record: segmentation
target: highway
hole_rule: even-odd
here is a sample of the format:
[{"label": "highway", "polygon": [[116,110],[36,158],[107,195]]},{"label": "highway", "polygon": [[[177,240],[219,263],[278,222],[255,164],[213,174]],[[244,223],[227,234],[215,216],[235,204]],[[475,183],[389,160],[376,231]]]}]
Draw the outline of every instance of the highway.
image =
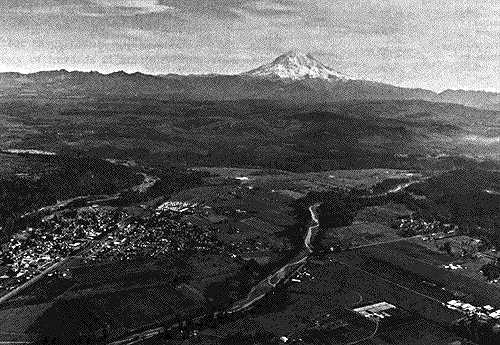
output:
[{"label": "highway", "polygon": [[393,243],[411,240],[412,239],[419,238],[422,236],[420,235],[414,235],[414,236],[398,238],[380,242],[377,242],[366,244],[355,246],[349,247],[348,250],[351,250],[363,248],[376,246]]},{"label": "highway", "polygon": [[377,317],[375,321],[374,320],[375,326],[374,331],[367,337],[351,342],[344,344],[345,345],[355,345],[369,340],[374,338],[377,334],[380,325],[380,321]]},{"label": "highway", "polygon": [[27,281],[21,285],[12,290],[6,294],[0,297],[0,303],[6,302],[9,299],[15,296],[19,293],[25,289],[38,281],[46,275],[51,272],[55,270],[67,260],[67,258],[56,262],[52,264],[47,268],[37,275],[31,279]]}]

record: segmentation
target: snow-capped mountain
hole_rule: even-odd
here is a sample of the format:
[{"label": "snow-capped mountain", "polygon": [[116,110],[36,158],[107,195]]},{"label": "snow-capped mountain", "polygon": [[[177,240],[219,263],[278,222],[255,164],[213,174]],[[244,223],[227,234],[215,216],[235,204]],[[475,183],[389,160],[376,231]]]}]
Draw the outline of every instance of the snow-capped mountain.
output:
[{"label": "snow-capped mountain", "polygon": [[287,79],[298,80],[314,78],[323,79],[332,79],[349,80],[353,78],[335,71],[314,58],[313,55],[290,51],[278,57],[273,61],[250,71],[243,73],[243,75],[258,77],[285,78]]},{"label": "snow-capped mountain", "polygon": [[306,103],[319,103],[349,100],[424,100],[434,102],[454,103],[494,110],[500,110],[500,94],[492,92],[449,90],[439,94],[429,90],[414,88],[407,88],[346,76],[323,64],[310,55],[290,52],[278,57],[272,62],[245,73],[233,75],[177,75],[173,74],[163,75],[151,75],[140,73],[126,73],[122,71],[106,74],[97,72],[61,71],[45,71],[29,74],[13,73],[0,73],[0,99],[16,97],[68,97],[111,96],[142,97],[166,99],[220,100],[265,99]]}]

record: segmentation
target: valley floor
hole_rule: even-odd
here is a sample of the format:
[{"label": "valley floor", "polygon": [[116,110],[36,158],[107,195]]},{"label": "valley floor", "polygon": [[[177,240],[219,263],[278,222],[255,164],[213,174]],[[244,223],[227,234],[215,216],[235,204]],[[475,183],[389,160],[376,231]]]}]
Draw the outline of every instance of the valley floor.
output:
[{"label": "valley floor", "polygon": [[[197,344],[276,344],[280,343],[307,344],[466,344],[465,338],[485,344],[495,343],[496,311],[500,306],[500,287],[496,273],[497,254],[494,239],[473,232],[451,214],[444,216],[426,188],[440,179],[443,172],[386,169],[344,170],[303,173],[258,169],[201,167],[175,170],[148,169],[129,162],[113,161],[113,165],[124,167],[123,176],[132,182],[126,187],[107,194],[91,195],[38,208],[29,214],[27,227],[11,236],[3,245],[0,267],[3,271],[0,310],[0,341],[27,343],[41,341],[128,344],[136,343]],[[470,305],[475,309],[458,307],[449,301]],[[171,189],[172,180],[178,182],[178,188]],[[489,192],[480,198],[495,198]],[[480,190],[497,187],[480,185]]]}]

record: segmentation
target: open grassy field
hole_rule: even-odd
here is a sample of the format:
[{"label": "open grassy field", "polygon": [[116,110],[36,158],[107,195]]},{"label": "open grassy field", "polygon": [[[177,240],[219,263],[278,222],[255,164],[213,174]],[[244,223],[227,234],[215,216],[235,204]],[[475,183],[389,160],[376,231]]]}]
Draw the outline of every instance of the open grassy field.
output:
[{"label": "open grassy field", "polygon": [[348,226],[328,229],[322,232],[321,245],[324,248],[336,248],[337,246],[344,247],[351,247],[366,246],[382,242],[398,240],[400,239],[395,230],[385,225],[377,223],[359,223]]},{"label": "open grassy field", "polygon": [[49,303],[42,303],[40,304],[31,304],[15,307],[4,307],[0,308],[0,336],[4,339],[9,339],[9,335],[18,335],[21,337],[29,337],[29,331],[31,326],[36,322],[37,318],[50,308],[51,304]]},{"label": "open grassy field", "polygon": [[66,298],[55,301],[30,327],[30,331],[36,334],[55,336],[62,339],[77,339],[79,334],[95,334],[107,329],[110,333],[110,337],[118,336],[150,324],[156,324],[173,320],[177,315],[182,316],[191,313],[199,313],[202,307],[193,295],[184,289],[175,289],[165,286],[145,286],[131,289],[90,294],[76,298]]},{"label": "open grassy field", "polygon": [[[412,344],[416,345],[439,344],[445,345],[461,339],[442,326],[433,322],[433,318],[451,321],[459,317],[459,314],[449,310],[432,301],[425,300],[417,294],[408,293],[382,279],[378,279],[357,270],[336,262],[312,260],[299,275],[300,283],[292,282],[282,290],[278,291],[263,302],[253,311],[237,320],[225,322],[216,326],[202,331],[199,336],[189,339],[188,344],[230,344],[230,339],[235,343],[247,344],[247,340],[261,341],[265,344],[279,343],[278,338],[284,336],[294,343],[303,344],[342,344],[360,341],[361,344]],[[399,310],[398,316],[381,323],[374,334],[375,324],[350,310],[358,306],[374,303],[384,301],[395,304]],[[420,313],[413,313],[416,308]]]},{"label": "open grassy field", "polygon": [[[500,253],[495,249],[491,248],[485,249],[481,249],[476,239],[468,236],[456,236],[452,237],[425,241],[421,238],[415,238],[410,240],[415,246],[417,251],[423,247],[435,253],[435,256],[443,259],[441,260],[427,260],[437,266],[442,266],[451,263],[455,265],[460,265],[461,268],[453,270],[454,274],[463,275],[476,280],[480,283],[500,287],[499,283],[488,282],[487,278],[481,271],[484,265],[489,264],[494,264],[500,256]],[[451,248],[449,253],[443,250],[445,243],[449,243]]]},{"label": "open grassy field", "polygon": [[378,206],[373,206],[367,207],[357,213],[354,219],[354,223],[360,223],[369,222],[382,224],[387,226],[391,226],[399,217],[407,216],[414,212],[410,211],[405,205],[392,202],[389,203]]},{"label": "open grassy field", "polygon": [[[65,280],[54,277],[46,277],[0,308],[0,317],[7,320],[0,327],[0,334],[15,330],[19,333],[36,337],[40,335],[69,339],[75,339],[79,333],[92,335],[106,329],[110,337],[117,336],[148,325],[163,322],[167,323],[178,317],[202,314],[206,307],[204,288],[211,284],[228,278],[235,274],[239,267],[234,260],[194,256],[182,266],[171,262],[124,261],[82,265],[76,259],[65,264],[63,270],[71,275]],[[24,310],[29,310],[30,317],[23,316]],[[23,317],[22,323],[17,318]]]},{"label": "open grassy field", "polygon": [[443,302],[453,299],[461,299],[476,305],[500,305],[500,289],[494,286],[483,283],[437,266],[437,262],[445,263],[450,261],[447,257],[418,246],[413,243],[402,241],[357,249],[337,254],[333,258],[345,264],[370,273],[376,276],[393,281],[404,287],[429,296]]},{"label": "open grassy field", "polygon": [[[388,179],[400,179],[417,178],[421,175],[408,170],[392,169],[370,169],[348,170],[328,170],[317,172],[305,172],[297,173],[283,170],[231,168],[219,167],[197,167],[192,169],[198,171],[204,171],[226,179],[248,178],[243,181],[257,186],[261,185],[277,191],[283,190],[279,193],[286,194],[292,192],[292,197],[306,194],[307,192],[314,191],[318,192],[325,191],[340,187],[349,188],[369,189],[379,184]],[[293,193],[299,193],[299,195],[293,195]]]}]

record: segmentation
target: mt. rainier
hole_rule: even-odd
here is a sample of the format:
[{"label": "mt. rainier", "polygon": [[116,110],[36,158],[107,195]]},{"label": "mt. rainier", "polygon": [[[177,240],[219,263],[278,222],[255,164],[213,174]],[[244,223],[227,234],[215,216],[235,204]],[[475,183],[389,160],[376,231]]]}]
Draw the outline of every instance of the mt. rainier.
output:
[{"label": "mt. rainier", "polygon": [[13,73],[0,73],[0,100],[16,98],[23,94],[32,97],[78,97],[142,97],[175,100],[255,100],[260,99],[286,101],[297,103],[319,103],[358,100],[419,100],[454,103],[494,110],[500,110],[500,95],[494,92],[451,90],[439,93],[424,89],[399,87],[381,82],[367,80],[363,78],[355,78],[338,72],[320,62],[308,54],[288,52],[257,68],[241,74],[225,75],[212,74],[202,75],[151,75],[140,73],[126,73],[122,71],[108,74],[62,70],[56,71],[45,71],[29,74]]},{"label": "mt. rainier", "polygon": [[277,57],[274,61],[247,72],[243,73],[243,75],[258,77],[279,78],[297,80],[314,78],[323,79],[348,80],[355,79],[335,71],[317,60],[310,54],[304,54],[291,51]]}]

